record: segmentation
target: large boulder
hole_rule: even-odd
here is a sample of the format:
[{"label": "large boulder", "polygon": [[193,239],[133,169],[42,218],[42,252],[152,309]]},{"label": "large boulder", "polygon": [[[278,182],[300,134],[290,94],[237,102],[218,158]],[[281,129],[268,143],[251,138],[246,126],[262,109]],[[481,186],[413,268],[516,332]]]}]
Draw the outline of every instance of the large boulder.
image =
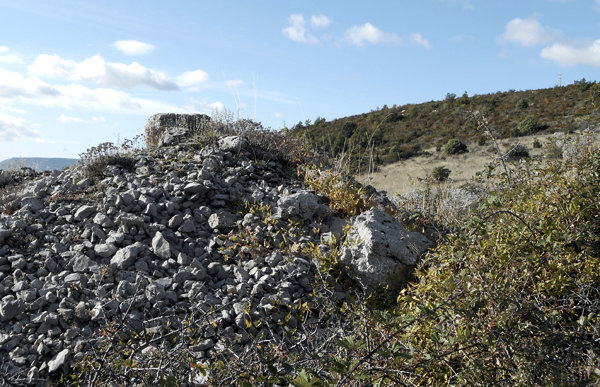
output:
[{"label": "large boulder", "polygon": [[150,117],[145,128],[146,140],[147,147],[159,147],[167,145],[174,145],[180,142],[191,134],[202,131],[210,120],[208,116],[204,114],[188,114],[160,113]]},{"label": "large boulder", "polygon": [[368,291],[372,291],[386,284],[391,291],[396,291],[405,285],[410,268],[416,264],[419,258],[431,244],[426,237],[418,233],[408,231],[392,217],[380,209],[375,207],[357,216],[342,248],[341,261],[348,269],[351,275]]}]

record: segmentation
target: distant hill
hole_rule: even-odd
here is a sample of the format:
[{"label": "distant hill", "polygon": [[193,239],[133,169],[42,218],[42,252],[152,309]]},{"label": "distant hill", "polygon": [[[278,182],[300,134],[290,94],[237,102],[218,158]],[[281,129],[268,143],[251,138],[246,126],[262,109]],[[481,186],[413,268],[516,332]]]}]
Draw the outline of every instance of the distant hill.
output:
[{"label": "distant hill", "polygon": [[551,133],[559,131],[570,132],[598,124],[600,120],[600,83],[587,81],[583,79],[570,85],[536,90],[498,92],[484,95],[469,96],[466,91],[461,97],[449,92],[443,100],[389,107],[385,105],[380,109],[369,112],[327,121],[319,117],[312,123],[299,123],[290,129],[296,135],[307,139],[315,150],[338,158],[342,155],[354,165],[352,169],[371,161],[376,165],[383,165],[421,155],[427,149],[434,147],[441,149],[448,140],[455,138],[485,146],[489,138],[477,122],[484,117],[497,138],[515,137],[540,132]]},{"label": "distant hill", "polygon": [[52,158],[30,157],[24,158],[11,158],[0,162],[0,169],[15,169],[23,167],[29,167],[34,169],[37,171],[52,170],[56,169],[61,170],[66,167],[71,166],[77,163],[80,159],[64,158]]}]

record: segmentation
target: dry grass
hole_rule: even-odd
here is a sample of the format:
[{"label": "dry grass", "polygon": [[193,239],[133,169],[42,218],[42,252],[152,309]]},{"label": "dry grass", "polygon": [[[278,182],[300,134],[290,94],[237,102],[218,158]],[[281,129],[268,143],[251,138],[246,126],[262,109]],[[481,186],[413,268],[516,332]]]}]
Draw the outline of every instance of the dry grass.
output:
[{"label": "dry grass", "polygon": [[[475,143],[468,143],[469,153],[454,155],[447,155],[433,148],[427,149],[428,155],[419,156],[380,167],[377,172],[370,174],[361,174],[356,179],[363,184],[369,184],[380,190],[384,190],[391,194],[402,194],[427,187],[424,179],[429,176],[434,168],[442,166],[451,170],[448,182],[444,184],[450,188],[462,186],[472,180],[476,173],[484,170],[497,156],[491,142],[489,140],[486,145],[479,145]],[[499,141],[502,151],[506,152],[517,144],[521,144],[527,147],[532,158],[543,158],[546,151],[546,144],[554,139],[554,134],[537,134],[528,136],[504,139]],[[533,144],[536,140],[543,144],[543,148],[534,148]],[[598,139],[598,131],[596,130],[596,142]]]}]

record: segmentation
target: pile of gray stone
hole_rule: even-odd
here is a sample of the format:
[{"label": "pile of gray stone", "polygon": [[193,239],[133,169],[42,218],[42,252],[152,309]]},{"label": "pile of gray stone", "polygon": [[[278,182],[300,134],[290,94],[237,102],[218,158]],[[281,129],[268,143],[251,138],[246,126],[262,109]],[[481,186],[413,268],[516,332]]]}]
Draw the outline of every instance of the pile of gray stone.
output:
[{"label": "pile of gray stone", "polygon": [[[285,161],[257,159],[247,139],[238,135],[221,138],[215,145],[200,150],[175,143],[152,150],[139,151],[131,155],[136,165],[132,171],[109,165],[102,180],[94,181],[83,176],[82,167],[53,172],[21,184],[19,191],[20,208],[11,215],[0,214],[0,384],[42,384],[72,370],[72,365],[97,351],[102,330],[116,322],[126,322],[129,330],[141,332],[181,326],[193,310],[212,314],[211,322],[188,352],[207,361],[225,347],[225,337],[237,336],[242,346],[256,337],[280,336],[300,323],[291,315],[282,325],[281,307],[292,309],[310,300],[320,258],[307,253],[307,247],[317,245],[322,252],[330,248],[326,241],[343,240],[342,225],[353,225],[342,247],[342,260],[359,285],[367,291],[392,282],[417,261],[430,242],[420,234],[409,232],[391,216],[376,207],[354,218],[342,219],[328,206],[329,199],[309,189]],[[266,321],[261,326],[251,322],[260,320]]]}]

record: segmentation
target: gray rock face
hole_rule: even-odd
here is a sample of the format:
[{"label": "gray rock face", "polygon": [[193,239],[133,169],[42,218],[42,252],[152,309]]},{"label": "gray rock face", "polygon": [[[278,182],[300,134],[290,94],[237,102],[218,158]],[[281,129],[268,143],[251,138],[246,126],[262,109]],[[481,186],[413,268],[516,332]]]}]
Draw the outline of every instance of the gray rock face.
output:
[{"label": "gray rock face", "polygon": [[11,234],[10,230],[2,229],[0,229],[0,244],[4,243],[5,240],[9,238]]},{"label": "gray rock face", "polygon": [[385,212],[377,208],[373,208],[361,214],[355,219],[352,229],[343,245],[341,261],[350,267],[351,272],[367,290],[373,290],[382,285],[388,285],[393,289],[403,285],[404,278],[407,273],[407,267],[415,265],[420,257],[431,244],[423,235],[413,232],[409,232],[399,223]]},{"label": "gray rock face", "polygon": [[225,151],[238,152],[244,150],[249,146],[249,142],[245,137],[241,136],[228,136],[218,140],[218,144],[219,148]]},{"label": "gray rock face", "polygon": [[69,349],[65,349],[56,354],[54,358],[48,362],[48,369],[50,373],[52,373],[60,369],[64,365],[68,358],[70,353]]},{"label": "gray rock face", "polygon": [[75,213],[74,216],[74,220],[76,221],[80,221],[84,220],[96,212],[96,210],[94,206],[88,205],[84,205],[80,207],[79,207]]},{"label": "gray rock face", "polygon": [[203,114],[187,114],[162,113],[151,116],[145,128],[147,147],[154,147],[175,144],[192,132],[201,131],[210,119],[209,117]]},{"label": "gray rock face", "polygon": [[140,252],[145,248],[141,243],[137,242],[133,245],[129,246],[119,249],[111,259],[110,263],[115,266],[119,269],[125,269],[132,265]]},{"label": "gray rock face", "polygon": [[171,247],[168,241],[166,240],[161,232],[157,232],[152,240],[152,249],[155,254],[165,260],[171,258]]},{"label": "gray rock face", "polygon": [[332,213],[331,209],[327,206],[321,203],[322,199],[313,193],[308,191],[302,191],[292,194],[283,196],[278,200],[277,205],[278,205],[274,216],[279,219],[286,219],[293,216],[297,216],[307,220],[311,220],[316,217],[326,218]]},{"label": "gray rock face", "polygon": [[223,229],[232,227],[236,223],[237,219],[236,216],[226,211],[220,211],[209,216],[208,222],[209,226],[214,229]]}]

